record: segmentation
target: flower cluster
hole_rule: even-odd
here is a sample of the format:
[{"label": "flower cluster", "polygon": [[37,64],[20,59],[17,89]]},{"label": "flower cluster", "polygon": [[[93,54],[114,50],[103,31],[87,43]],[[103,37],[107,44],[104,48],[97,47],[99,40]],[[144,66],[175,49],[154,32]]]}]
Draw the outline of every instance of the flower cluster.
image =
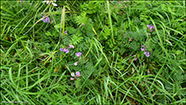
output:
[{"label": "flower cluster", "polygon": [[[58,50],[62,51],[66,53],[69,53],[69,50],[68,49],[73,48],[74,50],[74,46],[69,44],[69,46],[67,50],[66,48],[62,49],[64,48],[61,48]],[[74,54],[79,58],[80,57],[82,53],[80,52]],[[74,65],[77,66],[77,63],[79,62],[75,62]]]},{"label": "flower cluster", "polygon": [[[77,71],[76,74],[73,72],[71,74],[72,77],[71,76],[70,80],[74,80],[81,76],[79,71]],[[73,76],[75,78],[72,78]]]},{"label": "flower cluster", "polygon": [[69,53],[69,50],[65,48],[64,49],[60,48],[60,52],[61,51],[68,53]]},{"label": "flower cluster", "polygon": [[[42,20],[44,23],[47,23],[47,22],[50,23],[49,17],[47,16],[47,17],[45,17],[46,15],[42,16],[43,19]],[[45,17],[45,18],[44,18]]]},{"label": "flower cluster", "polygon": [[155,26],[147,24],[147,27],[150,31],[151,32],[156,29],[153,27]]},{"label": "flower cluster", "polygon": [[64,52],[69,53],[69,50],[68,49],[73,48],[74,50],[74,46],[69,44],[69,46],[67,50],[65,47],[64,49],[60,48],[59,50]]},{"label": "flower cluster", "polygon": [[145,45],[140,45],[142,46],[141,51],[144,51],[144,53],[146,56],[147,57],[151,56],[150,55],[150,53],[146,50]]},{"label": "flower cluster", "polygon": [[76,53],[74,54],[79,58],[82,53],[80,52]]},{"label": "flower cluster", "polygon": [[74,46],[69,44],[69,45],[68,49],[73,48],[74,50]]}]

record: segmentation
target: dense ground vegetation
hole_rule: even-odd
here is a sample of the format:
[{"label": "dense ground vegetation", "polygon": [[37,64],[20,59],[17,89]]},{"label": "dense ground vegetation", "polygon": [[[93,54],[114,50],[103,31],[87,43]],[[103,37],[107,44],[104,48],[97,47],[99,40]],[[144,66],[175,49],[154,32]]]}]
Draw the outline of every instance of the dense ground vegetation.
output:
[{"label": "dense ground vegetation", "polygon": [[182,105],[186,104],[186,12],[185,1],[93,1],[82,1],[74,0],[44,2],[40,1],[26,1],[20,0],[15,1],[3,0],[1,3],[1,34],[0,38],[1,74],[1,103],[9,103],[32,104],[46,104],[79,105],[83,104],[96,105],[117,105],[121,104],[132,105],[151,105],[160,104],[164,105],[171,104]]}]

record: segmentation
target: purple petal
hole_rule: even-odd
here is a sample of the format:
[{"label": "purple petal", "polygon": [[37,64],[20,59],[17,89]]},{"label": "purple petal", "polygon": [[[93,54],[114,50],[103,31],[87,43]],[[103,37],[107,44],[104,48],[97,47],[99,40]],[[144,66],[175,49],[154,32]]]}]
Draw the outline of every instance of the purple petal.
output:
[{"label": "purple petal", "polygon": [[69,53],[69,50],[65,48],[64,49],[63,51],[67,53]]},{"label": "purple petal", "polygon": [[65,34],[67,34],[67,31],[64,31]]},{"label": "purple petal", "polygon": [[83,53],[79,52],[74,54],[78,57],[81,57],[79,56]]},{"label": "purple petal", "polygon": [[135,62],[137,60],[137,56],[134,60]]},{"label": "purple petal", "polygon": [[81,76],[79,71],[77,71],[76,74],[77,77],[80,77]]},{"label": "purple petal", "polygon": [[147,24],[148,29],[150,29],[151,25]]},{"label": "purple petal", "polygon": [[46,17],[47,22],[50,22],[49,17]]},{"label": "purple petal", "polygon": [[146,48],[141,48],[141,51],[144,51],[145,49]]},{"label": "purple petal", "polygon": [[[45,17],[45,15],[41,17],[44,19],[42,19],[44,23],[50,22],[49,19],[49,17]],[[44,17],[46,18],[43,18]]]},{"label": "purple petal", "polygon": [[152,28],[155,29],[153,25],[151,25],[147,24],[148,29],[150,29],[151,31]]},{"label": "purple petal", "polygon": [[69,53],[69,50],[67,50],[66,53]]},{"label": "purple petal", "polygon": [[43,19],[43,22],[46,23],[48,21],[45,19]]},{"label": "purple petal", "polygon": [[58,50],[63,51],[63,49],[61,48]]},{"label": "purple petal", "polygon": [[150,56],[150,53],[147,51],[143,53],[147,56],[145,57],[148,57]]},{"label": "purple petal", "polygon": [[85,26],[83,22],[81,26]]},{"label": "purple petal", "polygon": [[74,49],[74,46],[69,44],[68,50],[70,48],[72,48]]}]

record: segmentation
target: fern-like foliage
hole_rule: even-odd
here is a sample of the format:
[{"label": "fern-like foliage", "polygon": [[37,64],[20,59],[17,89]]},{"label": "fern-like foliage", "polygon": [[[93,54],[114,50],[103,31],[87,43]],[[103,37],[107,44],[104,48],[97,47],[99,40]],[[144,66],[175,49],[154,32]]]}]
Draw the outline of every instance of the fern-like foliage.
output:
[{"label": "fern-like foliage", "polygon": [[79,36],[79,35],[73,35],[72,40],[71,38],[71,42],[74,46],[75,45],[80,42],[80,41],[84,38]]},{"label": "fern-like foliage", "polygon": [[105,26],[105,27],[103,31],[101,31],[100,36],[100,40],[105,40],[103,39],[107,40],[109,36],[110,34],[111,36],[111,33],[109,27]]},{"label": "fern-like foliage", "polygon": [[82,75],[84,76],[81,76],[85,79],[89,78],[94,71],[95,70],[93,64],[91,62],[87,62],[85,66],[83,66],[82,71]]},{"label": "fern-like foliage", "polygon": [[79,16],[75,17],[74,18],[75,22],[79,25],[82,25],[83,22],[85,24],[87,19],[86,14],[86,12],[82,12]]}]

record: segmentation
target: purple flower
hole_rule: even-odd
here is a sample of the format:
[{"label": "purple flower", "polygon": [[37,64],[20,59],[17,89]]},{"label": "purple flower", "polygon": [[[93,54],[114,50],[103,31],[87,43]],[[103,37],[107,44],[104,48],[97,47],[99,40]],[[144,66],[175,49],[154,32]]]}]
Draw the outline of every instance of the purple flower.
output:
[{"label": "purple flower", "polygon": [[155,29],[153,25],[151,25],[147,24],[148,30],[149,28],[152,33],[152,30],[150,29]]},{"label": "purple flower", "polygon": [[65,48],[63,49],[61,48],[58,50],[63,51],[67,53],[69,53],[69,50]]},{"label": "purple flower", "polygon": [[64,31],[65,34],[67,34],[67,31]]},{"label": "purple flower", "polygon": [[72,48],[74,49],[74,46],[69,44],[68,50],[70,48]]},{"label": "purple flower", "polygon": [[127,35],[127,33],[124,34]]},{"label": "purple flower", "polygon": [[137,57],[133,60],[136,61],[138,58]]},{"label": "purple flower", "polygon": [[151,27],[151,25],[147,24],[148,29],[152,28]]},{"label": "purple flower", "polygon": [[146,48],[141,48],[141,51],[144,51],[145,49]]},{"label": "purple flower", "polygon": [[[71,74],[72,77],[69,79],[72,80],[76,79],[76,78],[81,76],[79,71],[77,71],[76,74],[73,72]],[[75,78],[72,78],[73,77]]]},{"label": "purple flower", "polygon": [[151,56],[150,55],[150,53],[146,50],[145,45],[140,45],[144,48],[141,48],[141,51],[144,51],[144,53],[146,56],[147,57]]},{"label": "purple flower", "polygon": [[69,53],[69,50],[65,48],[62,50],[67,53]]},{"label": "purple flower", "polygon": [[150,55],[151,54],[147,51],[146,51],[143,53],[147,56],[145,57],[149,57]]},{"label": "purple flower", "polygon": [[81,76],[79,71],[77,71],[76,74],[77,77],[80,77]]},{"label": "purple flower", "polygon": [[63,49],[61,48],[58,50],[63,51]]},{"label": "purple flower", "polygon": [[145,45],[140,45],[144,48],[141,48],[141,51],[147,50],[145,48]]},{"label": "purple flower", "polygon": [[79,52],[74,54],[78,57],[81,57],[79,56],[83,53]]},{"label": "purple flower", "polygon": [[[46,15],[42,16],[43,19],[41,20],[45,23],[50,22],[48,15],[47,17],[44,16]],[[46,18],[43,18],[44,17]]]},{"label": "purple flower", "polygon": [[81,26],[85,26],[83,22]]}]

